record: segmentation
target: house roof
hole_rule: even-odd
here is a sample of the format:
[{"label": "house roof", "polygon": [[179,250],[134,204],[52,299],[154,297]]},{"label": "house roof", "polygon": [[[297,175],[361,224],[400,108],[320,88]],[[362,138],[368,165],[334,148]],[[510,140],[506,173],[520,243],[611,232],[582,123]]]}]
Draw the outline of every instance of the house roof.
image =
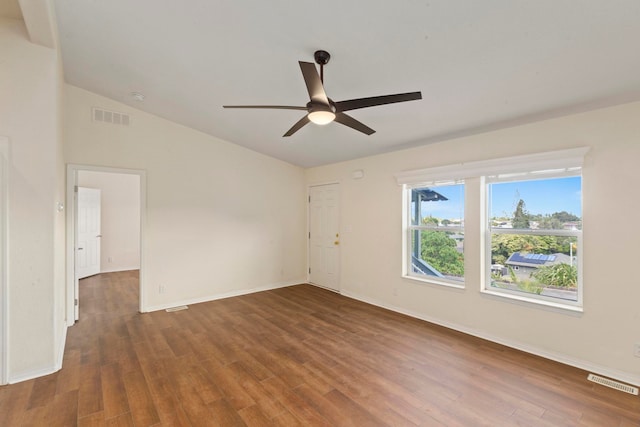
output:
[{"label": "house roof", "polygon": [[550,254],[538,254],[522,252],[515,252],[506,260],[506,265],[520,266],[537,268],[546,265],[550,265],[562,263],[569,263],[571,259],[568,255],[560,253]]},{"label": "house roof", "polygon": [[412,190],[412,193],[418,196],[420,202],[431,201],[447,201],[448,198],[437,192],[428,188],[417,188]]},{"label": "house roof", "polygon": [[[303,167],[321,165],[444,140],[640,99],[640,57],[632,40],[640,40],[640,2],[635,0],[576,2],[541,1],[515,2],[509,0],[406,2],[401,6],[384,0],[361,2],[326,0],[321,3],[252,0],[236,1],[111,0],[107,1],[54,0],[66,82],[217,137]],[[336,101],[421,90],[423,100],[354,110],[350,115],[377,131],[370,137],[335,123],[324,126],[307,125],[289,139],[281,136],[301,118],[301,111],[277,110],[223,110],[225,104],[259,104],[304,106],[309,98],[297,61],[312,61],[316,49],[328,50],[332,58],[323,71],[327,95]],[[132,91],[146,95],[142,103],[131,96]]]}]

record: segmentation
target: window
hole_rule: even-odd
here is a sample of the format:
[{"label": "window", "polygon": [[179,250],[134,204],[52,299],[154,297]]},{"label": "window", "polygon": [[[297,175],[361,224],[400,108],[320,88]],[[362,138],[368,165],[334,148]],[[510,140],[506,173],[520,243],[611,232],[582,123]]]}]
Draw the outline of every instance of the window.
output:
[{"label": "window", "polygon": [[446,285],[464,286],[464,184],[460,182],[450,182],[445,185],[441,184],[406,189],[407,206],[406,210],[408,227],[405,241],[408,246],[406,253],[405,265],[406,276],[425,280]]},{"label": "window", "polygon": [[[582,169],[589,147],[568,149],[454,164],[397,172],[395,176],[397,183],[403,187],[403,277],[465,289],[465,283],[479,283],[477,290],[485,294],[572,311],[582,311]],[[465,261],[468,265],[485,267],[464,270]],[[465,220],[467,224],[467,246],[465,255]],[[470,242],[479,247],[469,247]]]},{"label": "window", "polygon": [[581,305],[580,261],[582,252],[582,205],[581,201],[582,181],[579,168],[569,170],[540,172],[541,178],[534,178],[537,174],[528,173],[525,179],[516,175],[509,177],[487,176],[488,214],[488,238],[486,262],[490,265],[484,289],[517,297],[567,305]]}]

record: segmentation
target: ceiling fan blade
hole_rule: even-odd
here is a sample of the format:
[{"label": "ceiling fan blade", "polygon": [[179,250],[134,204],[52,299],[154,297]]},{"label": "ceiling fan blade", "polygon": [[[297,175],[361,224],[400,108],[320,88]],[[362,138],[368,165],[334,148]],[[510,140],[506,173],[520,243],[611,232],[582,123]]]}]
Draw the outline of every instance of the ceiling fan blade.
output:
[{"label": "ceiling fan blade", "polygon": [[348,111],[363,108],[387,104],[423,99],[422,98],[421,92],[412,92],[408,93],[362,98],[342,101],[334,103],[337,111]]},{"label": "ceiling fan blade", "polygon": [[308,123],[309,123],[310,119],[309,121],[307,114],[305,116],[293,125],[292,128],[287,131],[283,136],[284,137],[288,137],[292,135]]},{"label": "ceiling fan blade", "polygon": [[300,110],[307,111],[307,107],[291,106],[287,106],[265,105],[224,105],[223,108],[229,108],[252,109],[277,109],[296,110]]},{"label": "ceiling fan blade", "polygon": [[375,133],[375,130],[372,129],[350,116],[341,112],[337,112],[334,121],[338,122],[344,125],[368,135]]},{"label": "ceiling fan blade", "polygon": [[299,61],[299,63],[311,101],[327,105],[329,105],[329,101],[326,94],[321,80],[315,65],[312,63]]}]

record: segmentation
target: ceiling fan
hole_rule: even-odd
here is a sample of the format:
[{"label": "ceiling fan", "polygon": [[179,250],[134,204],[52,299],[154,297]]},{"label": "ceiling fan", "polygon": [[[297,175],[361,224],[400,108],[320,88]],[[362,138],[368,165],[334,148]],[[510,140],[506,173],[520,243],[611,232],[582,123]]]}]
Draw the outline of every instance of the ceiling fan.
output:
[{"label": "ceiling fan", "polygon": [[283,136],[288,137],[292,135],[310,122],[320,125],[329,124],[332,120],[368,135],[372,135],[375,131],[344,112],[347,111],[374,106],[422,99],[421,92],[414,92],[354,99],[336,102],[327,97],[323,85],[323,67],[329,62],[330,54],[323,50],[319,50],[314,53],[315,62],[320,65],[320,75],[314,63],[299,61],[299,63],[310,98],[310,102],[305,106],[252,105],[224,105],[223,108],[268,109],[302,110],[308,113],[290,128]]}]

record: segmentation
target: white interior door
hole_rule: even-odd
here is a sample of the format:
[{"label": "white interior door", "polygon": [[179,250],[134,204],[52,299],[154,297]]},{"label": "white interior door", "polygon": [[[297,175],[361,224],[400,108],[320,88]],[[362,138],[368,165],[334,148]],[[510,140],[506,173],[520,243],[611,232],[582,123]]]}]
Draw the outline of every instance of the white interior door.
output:
[{"label": "white interior door", "polygon": [[101,190],[97,189],[78,187],[77,224],[76,267],[77,280],[100,273],[100,249],[101,227]]},{"label": "white interior door", "polygon": [[309,196],[309,282],[334,290],[339,291],[340,244],[339,223],[339,184],[331,184],[310,187]]}]

